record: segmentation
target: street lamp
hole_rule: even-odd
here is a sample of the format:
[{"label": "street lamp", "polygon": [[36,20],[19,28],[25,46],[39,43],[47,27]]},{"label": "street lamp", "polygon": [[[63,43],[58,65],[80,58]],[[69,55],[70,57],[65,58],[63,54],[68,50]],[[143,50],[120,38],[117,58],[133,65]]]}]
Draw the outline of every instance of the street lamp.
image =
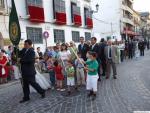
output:
[{"label": "street lamp", "polygon": [[94,13],[98,13],[99,8],[99,4],[96,4],[95,7],[96,7],[96,11],[92,10],[91,11],[92,15]]}]

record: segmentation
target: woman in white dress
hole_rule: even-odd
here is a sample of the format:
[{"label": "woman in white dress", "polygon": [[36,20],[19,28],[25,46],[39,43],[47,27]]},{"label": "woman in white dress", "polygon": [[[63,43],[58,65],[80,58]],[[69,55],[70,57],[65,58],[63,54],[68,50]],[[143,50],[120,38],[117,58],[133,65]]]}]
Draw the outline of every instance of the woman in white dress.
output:
[{"label": "woman in white dress", "polygon": [[[46,78],[41,74],[39,73],[38,68],[39,57],[37,53],[35,51],[35,64],[36,72],[36,76],[35,74],[36,81],[41,87],[42,88],[45,90],[49,89],[50,88],[50,84]],[[31,92],[36,92],[31,86],[30,89],[31,87]]]}]

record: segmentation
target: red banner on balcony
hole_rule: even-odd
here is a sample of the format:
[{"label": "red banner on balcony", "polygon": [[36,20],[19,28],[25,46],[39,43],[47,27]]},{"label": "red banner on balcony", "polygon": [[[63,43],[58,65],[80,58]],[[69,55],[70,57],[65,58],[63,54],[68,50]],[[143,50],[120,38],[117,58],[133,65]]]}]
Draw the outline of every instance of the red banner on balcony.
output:
[{"label": "red banner on balcony", "polygon": [[82,24],[81,16],[79,15],[74,14],[74,24],[77,26],[81,26]]},{"label": "red banner on balcony", "polygon": [[44,22],[45,18],[44,20],[44,9],[40,7],[34,6],[28,6],[28,8],[30,16],[30,21],[35,22]]},{"label": "red banner on balcony", "polygon": [[87,18],[87,28],[88,28],[92,29],[93,27],[93,20],[91,18]]},{"label": "red banner on balcony", "polygon": [[66,24],[66,13],[60,12],[56,12],[56,24],[62,25]]}]

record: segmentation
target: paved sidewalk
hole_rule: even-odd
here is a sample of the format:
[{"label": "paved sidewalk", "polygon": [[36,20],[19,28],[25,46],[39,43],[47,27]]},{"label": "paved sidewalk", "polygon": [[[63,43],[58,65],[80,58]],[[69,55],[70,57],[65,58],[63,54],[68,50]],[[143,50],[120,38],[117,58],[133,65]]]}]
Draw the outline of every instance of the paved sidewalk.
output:
[{"label": "paved sidewalk", "polygon": [[91,99],[87,98],[86,91],[84,87],[80,88],[79,92],[75,92],[72,96],[66,97],[63,93],[56,91],[48,90],[46,93],[46,98],[44,99],[40,99],[40,96],[36,93],[32,93],[31,96],[31,101],[27,102],[23,104],[19,104],[19,101],[22,97],[22,90],[21,86],[19,82],[12,85],[0,86],[0,113],[134,113],[132,112],[136,110],[139,111],[150,111],[150,71],[150,51],[147,51],[145,57],[142,57],[137,60],[128,60],[118,65],[118,70],[117,68],[118,74],[117,78],[119,79],[115,80],[112,78],[108,80],[104,80],[98,84],[98,93],[97,98],[95,101],[91,101]]}]

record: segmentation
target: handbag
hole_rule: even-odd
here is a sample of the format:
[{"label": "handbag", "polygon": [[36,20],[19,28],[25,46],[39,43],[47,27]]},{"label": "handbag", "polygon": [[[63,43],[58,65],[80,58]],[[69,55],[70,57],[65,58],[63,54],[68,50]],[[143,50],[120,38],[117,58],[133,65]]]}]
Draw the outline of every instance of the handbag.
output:
[{"label": "handbag", "polygon": [[4,67],[2,67],[2,75],[4,75],[6,73]]}]

